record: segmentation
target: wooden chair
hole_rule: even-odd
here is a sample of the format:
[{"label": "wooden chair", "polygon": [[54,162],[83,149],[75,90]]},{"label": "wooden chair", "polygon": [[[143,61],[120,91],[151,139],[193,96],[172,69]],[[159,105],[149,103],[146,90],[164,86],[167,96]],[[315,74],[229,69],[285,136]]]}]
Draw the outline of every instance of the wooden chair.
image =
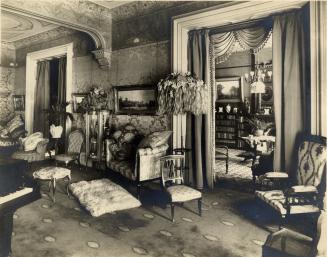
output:
[{"label": "wooden chair", "polygon": [[[290,173],[290,175],[295,174],[294,182],[289,179],[287,188],[285,189],[265,191],[255,191],[255,195],[280,213],[283,223],[289,215],[304,214],[315,214],[319,215],[321,209],[323,205],[323,198],[326,190],[325,165],[327,158],[327,149],[326,138],[319,136],[301,134],[298,137],[295,144],[297,151],[295,162],[296,164],[296,172]],[[274,180],[274,172],[269,172],[269,178]],[[276,178],[280,177],[280,172],[276,172]]]},{"label": "wooden chair", "polygon": [[174,207],[177,202],[182,204],[187,201],[198,200],[198,205],[199,215],[202,215],[201,209],[202,201],[202,196],[201,192],[192,188],[188,186],[183,185],[184,180],[183,177],[185,161],[184,155],[168,155],[160,158],[160,167],[162,178],[162,185],[168,195],[169,195],[171,208],[171,219],[174,223]]},{"label": "wooden chair", "polygon": [[68,164],[72,162],[77,161],[80,167],[80,155],[82,146],[84,141],[84,137],[83,133],[79,130],[75,130],[70,133],[68,140],[68,147],[67,154],[63,154],[55,155],[54,160],[55,158],[56,163],[65,163],[66,167]]}]

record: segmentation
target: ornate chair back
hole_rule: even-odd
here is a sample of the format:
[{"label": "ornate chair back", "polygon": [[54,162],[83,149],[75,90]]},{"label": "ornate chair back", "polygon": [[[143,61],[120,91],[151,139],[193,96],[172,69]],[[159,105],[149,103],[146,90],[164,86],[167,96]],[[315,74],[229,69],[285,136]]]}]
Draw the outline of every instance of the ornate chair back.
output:
[{"label": "ornate chair back", "polygon": [[297,160],[296,183],[299,185],[312,186],[319,187],[322,181],[323,175],[325,171],[325,165],[327,158],[327,142],[325,137],[309,135],[301,135],[299,139],[300,143],[299,144],[297,156]]},{"label": "ornate chair back", "polygon": [[162,183],[164,187],[167,187],[173,184],[183,184],[184,182],[183,176],[184,174],[184,155],[166,155],[168,156],[161,157],[160,160],[160,167],[162,178]]},{"label": "ornate chair back", "polygon": [[84,137],[83,133],[79,130],[75,130],[71,132],[68,139],[68,151],[67,149],[68,154],[79,154],[81,151],[82,145],[84,141]]}]

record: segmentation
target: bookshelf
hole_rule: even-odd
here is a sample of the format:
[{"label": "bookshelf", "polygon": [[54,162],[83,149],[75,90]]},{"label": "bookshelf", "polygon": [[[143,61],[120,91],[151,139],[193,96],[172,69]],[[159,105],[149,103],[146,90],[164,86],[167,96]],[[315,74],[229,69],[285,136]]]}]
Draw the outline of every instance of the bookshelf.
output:
[{"label": "bookshelf", "polygon": [[234,113],[216,113],[216,129],[215,127],[216,133],[216,144],[225,145],[232,148],[237,148],[241,149],[244,148],[244,142],[238,138],[244,136],[248,134],[246,127],[244,123],[244,118],[242,114]]}]

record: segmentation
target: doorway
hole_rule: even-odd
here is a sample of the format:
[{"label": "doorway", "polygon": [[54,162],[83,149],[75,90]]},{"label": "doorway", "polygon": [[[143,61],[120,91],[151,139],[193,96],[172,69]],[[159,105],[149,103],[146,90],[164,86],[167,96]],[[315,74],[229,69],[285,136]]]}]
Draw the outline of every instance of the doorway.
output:
[{"label": "doorway", "polygon": [[[66,76],[65,80],[66,88],[65,93],[66,97],[66,101],[69,102],[73,99],[71,98],[72,88],[72,72],[73,50],[73,42],[68,44],[64,45],[30,53],[27,54],[26,65],[26,99],[25,122],[25,128],[28,133],[29,134],[33,133],[34,107],[36,84],[37,62],[46,59],[53,59],[59,56],[66,56]],[[65,130],[65,135],[64,139],[67,143],[67,136],[71,128],[71,122],[68,118],[65,123],[66,127]],[[66,107],[66,112],[71,112],[72,110],[71,104]],[[54,99],[51,100],[54,101]]]}]

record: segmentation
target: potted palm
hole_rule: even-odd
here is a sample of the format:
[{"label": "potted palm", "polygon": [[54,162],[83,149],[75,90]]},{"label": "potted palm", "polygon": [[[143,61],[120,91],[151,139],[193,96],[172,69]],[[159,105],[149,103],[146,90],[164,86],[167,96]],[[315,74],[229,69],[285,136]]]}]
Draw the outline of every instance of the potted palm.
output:
[{"label": "potted palm", "polygon": [[249,117],[245,118],[245,123],[247,123],[251,129],[251,133],[256,136],[260,136],[264,135],[265,132],[274,127],[274,124],[271,122],[267,122],[258,118],[254,116],[253,117]]}]

